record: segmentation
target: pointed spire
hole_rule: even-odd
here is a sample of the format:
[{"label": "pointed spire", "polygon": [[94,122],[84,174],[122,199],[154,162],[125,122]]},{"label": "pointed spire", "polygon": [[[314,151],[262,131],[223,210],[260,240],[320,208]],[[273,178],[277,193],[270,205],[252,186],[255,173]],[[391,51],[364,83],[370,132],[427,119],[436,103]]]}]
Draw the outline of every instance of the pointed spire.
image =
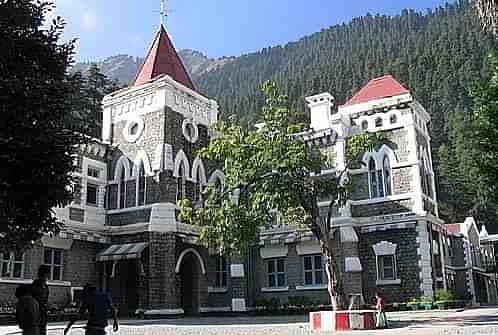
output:
[{"label": "pointed spire", "polygon": [[161,75],[169,75],[177,82],[182,84],[190,89],[195,90],[195,87],[181,60],[176,51],[163,25],[161,24],[160,28],[144,61],[142,66],[136,75],[134,85],[136,86],[141,85]]}]

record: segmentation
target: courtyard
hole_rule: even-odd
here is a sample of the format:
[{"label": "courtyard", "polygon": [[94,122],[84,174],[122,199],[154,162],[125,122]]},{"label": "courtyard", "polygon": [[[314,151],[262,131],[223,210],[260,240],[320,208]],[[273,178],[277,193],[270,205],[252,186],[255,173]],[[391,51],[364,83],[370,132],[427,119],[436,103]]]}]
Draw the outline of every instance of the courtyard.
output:
[{"label": "courtyard", "polygon": [[[286,316],[252,317],[248,316],[222,317],[193,317],[163,320],[122,320],[118,334],[129,335],[167,335],[171,334],[188,335],[228,335],[251,334],[276,334],[281,335],[314,334],[309,330],[307,316]],[[391,328],[384,330],[343,332],[343,334],[405,334],[420,335],[439,334],[444,335],[459,334],[463,335],[480,334],[498,334],[498,308],[481,308],[462,310],[393,312],[388,314]],[[65,325],[61,323],[56,323],[49,326],[49,335],[61,335]],[[0,327],[0,334],[20,334],[20,330],[15,326]],[[77,323],[69,335],[84,335],[83,323]],[[111,328],[107,333],[112,334]]]}]

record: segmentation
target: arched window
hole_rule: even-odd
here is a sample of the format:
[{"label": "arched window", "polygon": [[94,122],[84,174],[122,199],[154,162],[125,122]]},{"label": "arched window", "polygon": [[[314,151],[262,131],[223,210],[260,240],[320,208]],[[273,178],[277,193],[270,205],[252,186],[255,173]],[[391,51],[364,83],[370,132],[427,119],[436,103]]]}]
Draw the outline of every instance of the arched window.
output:
[{"label": "arched window", "polygon": [[146,178],[144,166],[143,162],[140,162],[137,179],[136,186],[137,184],[137,206],[141,206],[145,205],[146,201]]},{"label": "arched window", "polygon": [[392,195],[392,186],[391,177],[392,179],[391,170],[390,161],[388,156],[386,155],[383,160],[383,167],[384,193],[387,197],[387,195]]},{"label": "arched window", "polygon": [[368,123],[365,119],[363,122],[362,120],[361,127],[363,130],[369,129],[368,128]]},{"label": "arched window", "polygon": [[118,186],[119,200],[118,204],[118,208],[125,208],[126,206],[126,175],[125,170],[126,169],[122,168],[119,182]]},{"label": "arched window", "polygon": [[373,158],[370,158],[369,165],[369,173],[370,193],[370,198],[377,198],[379,194],[378,193],[377,175],[376,171],[375,162]]},{"label": "arched window", "polygon": [[375,126],[378,127],[382,127],[383,123],[382,118],[378,117],[375,121]]},{"label": "arched window", "polygon": [[176,200],[178,201],[186,197],[186,179],[185,175],[186,171],[185,169],[184,162],[181,162],[179,166],[178,173],[177,181]]},{"label": "arched window", "polygon": [[196,172],[196,176],[197,184],[194,188],[194,201],[198,201],[201,202],[202,200],[202,193],[204,185],[202,183],[201,170],[199,167]]},{"label": "arched window", "polygon": [[390,123],[393,124],[397,123],[397,116],[394,114],[390,116]]}]

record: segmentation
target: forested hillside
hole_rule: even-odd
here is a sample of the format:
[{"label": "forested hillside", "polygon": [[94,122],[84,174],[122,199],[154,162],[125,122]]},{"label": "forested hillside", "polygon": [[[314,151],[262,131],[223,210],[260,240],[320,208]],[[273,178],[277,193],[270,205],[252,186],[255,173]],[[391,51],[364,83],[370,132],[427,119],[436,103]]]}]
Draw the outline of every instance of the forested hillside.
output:
[{"label": "forested hillside", "polygon": [[[334,95],[338,103],[342,103],[371,78],[387,73],[392,74],[411,89],[416,98],[423,104],[432,116],[433,153],[443,213],[449,221],[460,220],[472,209],[472,191],[467,190],[468,181],[465,175],[460,175],[458,168],[466,163],[465,150],[461,148],[462,139],[454,135],[458,129],[465,128],[472,102],[469,92],[474,81],[489,77],[486,55],[496,46],[496,40],[482,31],[475,9],[469,2],[465,0],[423,13],[407,10],[397,16],[369,15],[354,19],[350,23],[335,26],[283,46],[277,46],[239,57],[219,68],[196,78],[197,85],[203,93],[218,100],[223,115],[236,114],[244,124],[255,122],[262,102],[259,88],[262,82],[272,78],[288,97],[297,119],[308,119],[304,96],[327,91]],[[440,162],[439,147],[444,143],[448,144],[444,148],[445,157],[450,153],[451,162]],[[440,166],[449,166],[452,171],[441,171]]]}]

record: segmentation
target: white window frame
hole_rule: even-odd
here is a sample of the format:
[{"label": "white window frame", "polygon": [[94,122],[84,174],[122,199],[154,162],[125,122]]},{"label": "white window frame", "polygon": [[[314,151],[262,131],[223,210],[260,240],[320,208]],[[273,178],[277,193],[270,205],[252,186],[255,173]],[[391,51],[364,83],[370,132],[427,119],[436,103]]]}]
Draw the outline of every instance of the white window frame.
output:
[{"label": "white window frame", "polygon": [[[382,241],[373,245],[372,247],[374,251],[376,263],[376,270],[377,278],[376,285],[384,285],[401,284],[401,281],[398,277],[397,261],[396,256],[396,251],[397,245],[393,243],[386,241]],[[392,258],[393,270],[393,278],[386,279],[383,275],[384,269],[379,269],[380,261],[379,261],[381,257],[388,257]]]},{"label": "white window frame", "polygon": [[[324,264],[322,255],[312,254],[314,255],[306,255],[302,256],[303,282],[303,287],[311,287],[320,286],[324,285]],[[306,281],[306,273],[312,273],[312,283],[307,285]],[[307,257],[311,259],[311,269],[307,270],[305,266]],[[320,270],[316,268],[316,258],[319,258],[321,266]],[[317,276],[318,271],[320,274],[320,282],[317,282],[318,274]]]},{"label": "white window frame", "polygon": [[[4,255],[7,253],[0,253],[0,277],[2,278],[15,279],[23,279],[25,274],[25,255],[23,252],[22,256],[22,260],[20,261],[16,261],[15,258],[15,253],[13,252],[8,252],[9,256],[9,260],[4,260]],[[15,264],[21,264],[21,273],[20,277],[14,277],[14,270]],[[7,268],[7,272],[8,276],[3,276],[3,269],[5,265]]]},{"label": "white window frame", "polygon": [[[228,284],[228,263],[226,257],[222,256],[218,256],[216,257],[216,261],[215,278],[214,287],[218,289],[223,288],[227,288]],[[225,285],[223,285],[223,278],[225,278]]]},{"label": "white window frame", "polygon": [[[379,255],[381,256],[376,256],[377,272],[377,280],[380,281],[392,281],[397,279],[396,259],[395,255]],[[384,259],[389,257],[392,261],[392,277],[387,278],[385,275],[385,270],[386,268],[383,259]],[[381,267],[381,262],[383,266]]]},{"label": "white window frame", "polygon": [[[63,280],[64,260],[64,250],[60,249],[50,248],[44,248],[43,258],[43,262],[45,266],[46,265],[50,267],[50,273],[49,280],[56,281],[61,281]],[[55,256],[55,252],[60,252],[61,254],[60,261],[61,259],[60,264],[58,264],[54,263]],[[54,268],[59,266],[60,270],[60,278],[56,279],[54,277]],[[51,254],[50,261],[50,263],[45,263],[45,252],[47,252],[48,250]]]},{"label": "white window frame", "polygon": [[[285,288],[287,284],[286,268],[285,263],[285,258],[279,257],[280,258],[275,258],[267,259],[266,262],[266,273],[267,287],[270,288]],[[282,260],[283,266],[283,271],[278,271],[278,262]],[[279,285],[278,280],[279,276],[280,276],[283,275],[284,279],[282,285]],[[269,272],[269,263],[273,263],[274,268],[274,272]],[[274,276],[275,280],[274,281],[275,285],[271,286],[270,283],[270,276]]]}]

